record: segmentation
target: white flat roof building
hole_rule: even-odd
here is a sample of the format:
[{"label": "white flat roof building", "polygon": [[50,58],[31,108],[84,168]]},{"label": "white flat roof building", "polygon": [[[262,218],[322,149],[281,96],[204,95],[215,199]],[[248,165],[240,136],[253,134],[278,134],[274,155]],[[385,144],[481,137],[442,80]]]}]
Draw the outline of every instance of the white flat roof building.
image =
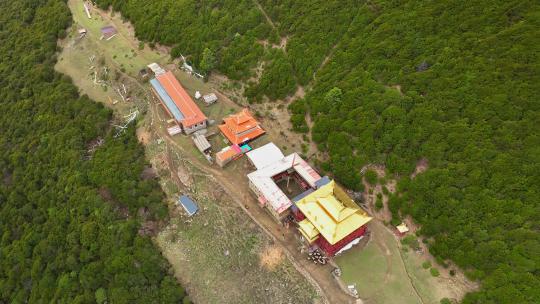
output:
[{"label": "white flat roof building", "polygon": [[285,156],[277,146],[273,143],[269,143],[261,147],[253,150],[247,153],[248,158],[251,163],[259,170],[263,168],[284,158]]},{"label": "white flat roof building", "polygon": [[250,160],[258,170],[247,175],[250,182],[250,187],[256,194],[261,204],[271,207],[272,211],[278,216],[292,205],[292,202],[278,186],[274,181],[273,177],[286,171],[293,170],[313,188],[315,188],[315,184],[321,177],[315,170],[296,153],[284,157],[281,151],[273,144],[268,144],[264,146],[247,153]]}]

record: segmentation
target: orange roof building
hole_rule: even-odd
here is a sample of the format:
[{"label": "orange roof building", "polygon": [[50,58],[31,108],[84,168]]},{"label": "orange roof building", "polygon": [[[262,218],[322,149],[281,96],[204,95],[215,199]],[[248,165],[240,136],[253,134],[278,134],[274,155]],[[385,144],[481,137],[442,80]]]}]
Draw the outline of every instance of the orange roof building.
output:
[{"label": "orange roof building", "polygon": [[248,142],[257,138],[265,133],[260,124],[252,115],[247,108],[243,108],[239,113],[231,115],[225,118],[223,124],[218,126],[219,128],[226,138],[233,144],[239,144]]},{"label": "orange roof building", "polygon": [[242,152],[241,148],[237,145],[233,145],[224,148],[220,151],[216,153],[216,163],[222,168],[226,165],[233,160],[242,156]]},{"label": "orange roof building", "polygon": [[207,118],[204,114],[181,85],[171,71],[169,71],[163,74],[157,75],[156,78],[166,93],[174,103],[183,116],[177,122],[182,125],[182,127],[185,133],[188,134],[200,129],[206,128]]}]

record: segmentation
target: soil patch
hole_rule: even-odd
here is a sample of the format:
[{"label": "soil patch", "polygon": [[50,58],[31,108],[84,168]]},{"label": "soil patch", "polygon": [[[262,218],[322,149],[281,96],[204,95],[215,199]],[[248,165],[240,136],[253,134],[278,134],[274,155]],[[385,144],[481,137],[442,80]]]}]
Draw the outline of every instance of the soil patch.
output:
[{"label": "soil patch", "polygon": [[277,266],[281,264],[284,258],[284,254],[282,248],[275,245],[271,245],[267,247],[260,253],[260,262],[261,266],[267,269],[272,271],[272,270],[276,269]]},{"label": "soil patch", "polygon": [[138,139],[140,143],[144,145],[148,145],[152,138],[152,137],[151,133],[147,131],[144,127],[141,127],[137,129],[136,134]]}]

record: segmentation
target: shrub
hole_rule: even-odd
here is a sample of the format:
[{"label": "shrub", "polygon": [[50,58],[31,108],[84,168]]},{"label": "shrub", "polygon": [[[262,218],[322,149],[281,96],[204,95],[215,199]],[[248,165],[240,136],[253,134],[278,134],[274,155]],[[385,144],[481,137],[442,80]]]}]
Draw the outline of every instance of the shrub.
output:
[{"label": "shrub", "polygon": [[452,304],[452,301],[450,299],[446,298],[442,298],[440,301],[440,304]]},{"label": "shrub", "polygon": [[434,277],[438,277],[440,274],[439,270],[436,268],[432,267],[430,270],[431,275]]},{"label": "shrub", "polygon": [[[408,246],[413,249],[416,250],[420,249],[418,239],[413,235],[406,235],[401,241],[402,244]],[[402,222],[399,219],[398,218],[398,224]],[[394,218],[392,221],[392,224],[394,224]]]},{"label": "shrub", "polygon": [[383,208],[383,203],[381,199],[377,199],[375,203],[375,208],[377,211]]},{"label": "shrub", "polygon": [[375,185],[377,183],[378,177],[377,173],[375,171],[371,170],[367,170],[365,174],[365,178],[367,182],[371,185]]},{"label": "shrub", "polygon": [[422,265],[422,266],[424,269],[428,269],[431,268],[432,265],[430,261],[425,261]]},{"label": "shrub", "polygon": [[391,225],[393,226],[397,226],[398,225],[402,222],[400,218],[398,217],[393,217],[391,221]]}]

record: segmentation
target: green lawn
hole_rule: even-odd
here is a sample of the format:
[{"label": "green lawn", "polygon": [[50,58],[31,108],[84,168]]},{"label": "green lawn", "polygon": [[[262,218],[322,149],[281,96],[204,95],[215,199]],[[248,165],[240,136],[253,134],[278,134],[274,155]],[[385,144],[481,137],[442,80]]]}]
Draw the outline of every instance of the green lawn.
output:
[{"label": "green lawn", "polygon": [[[347,285],[355,284],[361,298],[367,303],[386,304],[398,303],[411,304],[415,303],[438,304],[441,298],[453,298],[460,299],[469,287],[458,281],[454,281],[447,276],[433,277],[428,269],[424,269],[422,265],[426,260],[426,256],[404,248],[400,248],[398,243],[393,234],[379,222],[371,222],[370,227],[372,237],[369,243],[363,248],[355,248],[336,258],[336,262],[342,270],[342,279]],[[432,265],[439,268],[440,266]]]},{"label": "green lawn", "polygon": [[[359,294],[362,299],[366,300],[366,303],[389,304],[394,303],[413,304],[420,303],[420,299],[416,295],[412,285],[409,280],[398,251],[397,244],[390,233],[385,233],[383,229],[372,230],[373,238],[365,248],[355,248],[337,257],[336,261],[342,271],[342,279],[348,285],[355,284]],[[378,238],[388,248],[388,252],[376,243],[375,238]]]},{"label": "green lawn", "polygon": [[[91,39],[97,41],[99,47],[103,52],[111,57],[115,64],[125,69],[127,73],[133,76],[143,67],[152,62],[164,63],[169,56],[151,50],[146,46],[143,51],[138,51],[138,45],[134,45],[135,43],[128,39],[129,35],[127,29],[122,26],[117,26],[110,22],[104,20],[95,12],[92,13],[92,19],[88,19],[84,11],[83,2],[79,1],[70,0],[69,3],[73,16],[76,25],[86,29],[88,31],[86,39]],[[115,37],[108,41],[99,39],[101,36],[100,28],[109,25],[114,25],[119,32]],[[114,20],[119,23],[120,19],[116,16]]]}]

